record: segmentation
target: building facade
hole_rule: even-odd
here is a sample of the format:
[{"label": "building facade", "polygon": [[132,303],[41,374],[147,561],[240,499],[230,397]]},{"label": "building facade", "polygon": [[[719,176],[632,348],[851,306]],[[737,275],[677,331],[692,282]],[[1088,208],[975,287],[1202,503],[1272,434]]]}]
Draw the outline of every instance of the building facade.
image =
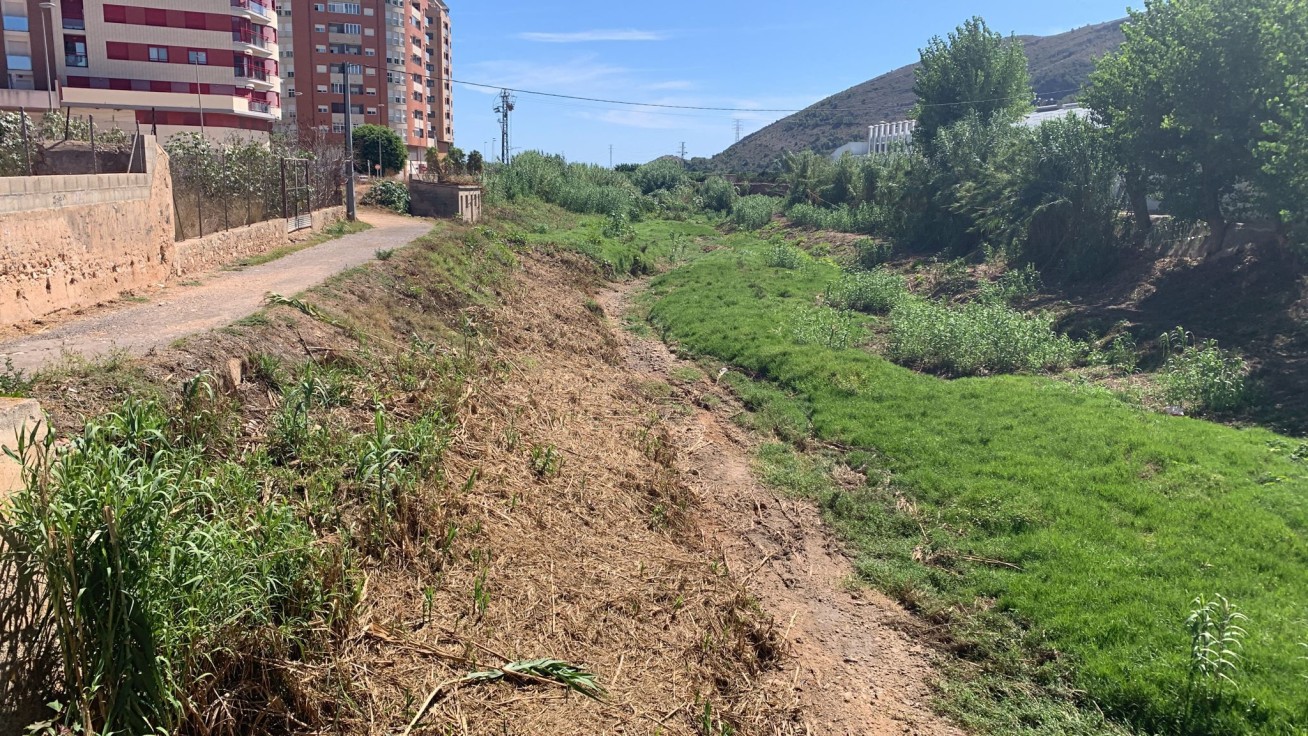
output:
[{"label": "building facade", "polygon": [[912,151],[913,133],[917,124],[917,120],[906,120],[894,122],[884,122],[871,126],[869,130],[868,151],[869,155],[885,155]]},{"label": "building facade", "polygon": [[430,146],[446,153],[453,139],[450,9],[442,0],[361,0],[346,2],[287,0],[280,12],[282,39],[281,62],[288,95],[294,100],[283,122],[304,134],[323,135],[330,142],[343,141],[346,120],[345,85],[350,84],[350,121],[352,125],[373,124],[391,127],[406,144],[411,172],[419,171]]},{"label": "building facade", "polygon": [[70,108],[74,114],[94,115],[99,121],[139,125],[164,137],[181,131],[202,131],[212,139],[266,136],[281,115],[281,86],[275,0],[170,0],[166,7],[144,0],[109,2],[101,0],[1,0],[4,17],[5,68],[0,71],[0,83],[14,90],[48,90],[49,106]]}]

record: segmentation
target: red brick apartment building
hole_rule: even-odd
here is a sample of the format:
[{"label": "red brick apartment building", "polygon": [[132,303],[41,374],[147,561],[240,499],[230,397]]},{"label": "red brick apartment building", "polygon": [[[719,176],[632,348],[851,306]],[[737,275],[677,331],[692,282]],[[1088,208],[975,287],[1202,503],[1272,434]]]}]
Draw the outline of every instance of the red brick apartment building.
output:
[{"label": "red brick apartment building", "polygon": [[375,124],[392,127],[406,144],[411,171],[418,171],[430,146],[445,153],[453,140],[450,15],[443,0],[359,0],[345,3],[322,0],[285,0],[280,12],[282,74],[293,105],[289,105],[284,122],[302,131],[325,134],[329,141],[342,141],[346,115],[342,66],[348,64],[353,125]]},{"label": "red brick apartment building", "polygon": [[98,122],[138,123],[164,137],[179,131],[202,130],[211,138],[265,136],[282,116],[276,0],[34,0],[0,0],[4,31],[0,46],[0,107],[11,109],[21,106],[40,110],[61,105],[81,114],[94,114]]}]

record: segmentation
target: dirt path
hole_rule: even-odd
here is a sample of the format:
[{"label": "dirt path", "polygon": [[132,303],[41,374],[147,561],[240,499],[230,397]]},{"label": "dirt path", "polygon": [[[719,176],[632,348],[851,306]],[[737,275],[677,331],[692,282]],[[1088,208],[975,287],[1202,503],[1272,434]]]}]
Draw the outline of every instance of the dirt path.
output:
[{"label": "dirt path", "polygon": [[268,291],[291,295],[317,284],[338,273],[374,259],[376,250],[400,247],[431,230],[430,222],[376,211],[363,211],[360,218],[372,225],[373,229],[332,240],[262,265],[214,274],[196,286],[173,285],[152,295],[148,303],[113,307],[92,315],[69,319],[47,330],[0,343],[0,362],[10,358],[16,368],[29,372],[50,365],[67,353],[96,357],[121,349],[137,355],[165,346],[184,336],[230,324],[259,310]]},{"label": "dirt path", "polygon": [[[855,570],[811,503],[784,499],[759,484],[751,470],[753,443],[749,435],[726,418],[736,407],[727,412],[698,409],[689,416],[668,418],[679,446],[680,469],[703,504],[705,547],[720,550],[730,567],[785,631],[794,656],[793,689],[811,734],[852,735],[923,734],[959,736],[963,732],[930,710],[932,667],[929,652],[902,633],[918,625],[899,605],[879,594],[850,585]],[[689,364],[676,358],[662,342],[614,329],[631,369],[647,379],[667,380],[672,369]],[[634,292],[644,285],[636,281],[597,297],[613,324],[620,324]],[[713,392],[733,403],[707,379],[688,389],[692,394]]]}]

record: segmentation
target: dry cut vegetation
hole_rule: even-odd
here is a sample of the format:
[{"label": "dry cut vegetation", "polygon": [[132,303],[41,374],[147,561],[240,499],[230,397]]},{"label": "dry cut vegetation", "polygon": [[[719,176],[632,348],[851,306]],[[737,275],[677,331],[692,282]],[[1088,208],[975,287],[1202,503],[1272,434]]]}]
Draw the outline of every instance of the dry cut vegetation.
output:
[{"label": "dry cut vegetation", "polygon": [[5,733],[39,721],[44,732],[245,734],[250,733],[802,733],[792,706],[762,685],[788,654],[772,622],[697,540],[691,495],[674,468],[675,451],[654,405],[625,380],[609,330],[585,303],[592,265],[569,255],[530,250],[502,220],[484,229],[447,225],[388,259],[348,273],[299,298],[278,297],[266,312],[144,359],[68,365],[21,386],[49,409],[55,438],[38,446],[25,491],[6,512],[0,696]]}]

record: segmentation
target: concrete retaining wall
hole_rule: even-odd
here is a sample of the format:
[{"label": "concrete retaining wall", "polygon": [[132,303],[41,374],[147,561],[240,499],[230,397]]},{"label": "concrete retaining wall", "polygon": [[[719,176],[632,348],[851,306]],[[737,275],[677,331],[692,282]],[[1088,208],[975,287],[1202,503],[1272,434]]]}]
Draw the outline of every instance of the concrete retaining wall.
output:
[{"label": "concrete retaining wall", "polygon": [[210,271],[244,258],[260,255],[296,242],[301,242],[345,217],[344,206],[315,211],[312,216],[313,228],[287,233],[287,220],[280,218],[215,233],[176,243],[172,274],[177,277]]},{"label": "concrete retaining wall", "polygon": [[119,297],[120,293],[160,283],[169,276],[174,233],[172,188],[167,156],[152,139],[146,140],[146,173],[0,178],[0,325],[30,321],[59,310],[81,308]]},{"label": "concrete retaining wall", "polygon": [[343,206],[314,212],[312,228],[288,234],[286,221],[280,218],[176,244],[174,201],[168,157],[151,136],[143,140],[144,173],[19,177],[0,177],[0,326],[28,322],[62,310],[81,309],[121,297],[125,293],[160,286],[171,277],[199,273],[307,238],[345,216]]}]

